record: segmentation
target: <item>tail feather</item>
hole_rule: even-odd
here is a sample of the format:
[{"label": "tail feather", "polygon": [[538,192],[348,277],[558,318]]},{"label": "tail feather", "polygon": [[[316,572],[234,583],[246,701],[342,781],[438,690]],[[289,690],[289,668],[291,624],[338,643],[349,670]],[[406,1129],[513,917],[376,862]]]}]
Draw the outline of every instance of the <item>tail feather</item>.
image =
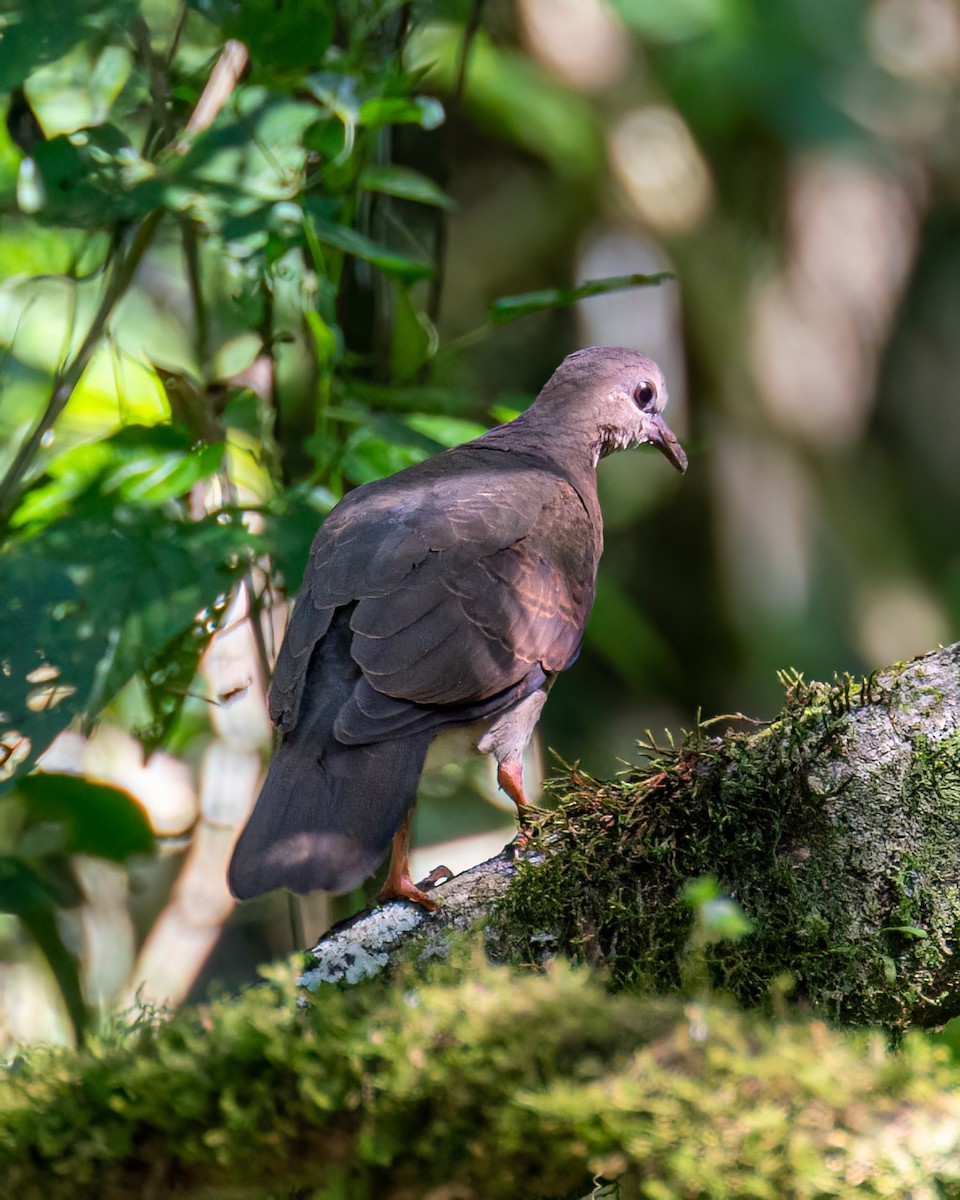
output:
[{"label": "tail feather", "polygon": [[281,887],[302,894],[317,890],[344,892],[360,884],[383,860],[393,835],[413,801],[430,738],[426,736],[370,745],[344,746],[330,735],[322,746],[287,739],[276,751],[255,809],[235,848],[228,875],[230,890],[239,899],[247,899]]},{"label": "tail feather", "polygon": [[302,894],[317,890],[340,892],[356,887],[383,860],[393,834],[413,802],[432,731],[376,743],[348,745],[339,741],[333,733],[335,718],[361,676],[350,654],[349,608],[339,610],[310,659],[296,726],[286,734],[273,756],[267,776],[253,812],[236,845],[227,877],[232,894],[241,901],[281,887]]}]

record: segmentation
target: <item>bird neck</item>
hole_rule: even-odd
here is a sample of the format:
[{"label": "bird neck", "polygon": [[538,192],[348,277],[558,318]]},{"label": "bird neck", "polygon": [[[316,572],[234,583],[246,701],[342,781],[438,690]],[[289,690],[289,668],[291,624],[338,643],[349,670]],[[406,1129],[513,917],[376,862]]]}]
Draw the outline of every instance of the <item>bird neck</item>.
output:
[{"label": "bird neck", "polygon": [[599,456],[599,449],[584,430],[550,420],[534,406],[508,423],[489,430],[480,440],[488,446],[503,449],[558,470],[561,475],[583,479],[585,486],[596,488],[596,466]]},{"label": "bird neck", "polygon": [[489,449],[502,451],[563,478],[575,489],[588,513],[595,519],[599,519],[596,471],[598,451],[582,430],[573,430],[545,421],[542,414],[531,408],[510,422],[493,428],[479,438],[477,444]]}]

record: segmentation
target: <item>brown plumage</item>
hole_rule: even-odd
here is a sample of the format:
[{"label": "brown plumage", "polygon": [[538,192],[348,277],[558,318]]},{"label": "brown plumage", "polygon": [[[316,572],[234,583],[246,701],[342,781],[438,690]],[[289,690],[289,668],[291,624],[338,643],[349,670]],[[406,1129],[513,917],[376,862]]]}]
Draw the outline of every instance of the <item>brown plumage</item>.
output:
[{"label": "brown plumage", "polygon": [[234,852],[229,875],[231,890],[241,900],[283,886],[296,892],[349,890],[375,869],[394,837],[394,855],[384,893],[433,904],[410,880],[406,863],[410,813],[429,743],[444,728],[480,724],[479,748],[497,757],[500,783],[519,804],[524,803],[520,762],[553,677],[576,659],[593,599],[603,534],[594,470],[600,456],[650,441],[681,471],[687,459],[660,414],[667,397],[660,371],[652,361],[632,350],[593,347],[566,358],[526,413],[466,444],[348,494],[326,519],[315,538],[300,594],[276,664],[269,705],[282,734],[260,797]]}]

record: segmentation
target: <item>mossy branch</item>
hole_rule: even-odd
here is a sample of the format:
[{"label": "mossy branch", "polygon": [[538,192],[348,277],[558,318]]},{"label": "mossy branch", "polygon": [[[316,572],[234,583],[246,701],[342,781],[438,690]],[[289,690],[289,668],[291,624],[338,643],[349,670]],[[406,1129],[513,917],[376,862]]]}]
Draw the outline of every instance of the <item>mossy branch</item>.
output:
[{"label": "mossy branch", "polygon": [[297,1007],[289,978],[98,1043],[82,1051],[36,1050],[0,1079],[0,1176],[17,1200],[120,1200],[155,1196],[407,1200],[420,1197],[496,1200],[597,1195],[604,1180],[616,1181],[619,1197],[774,1196],[795,1200],[856,1196],[960,1195],[960,1094],[945,1052],[915,1034],[892,1056],[879,1037],[836,1033],[819,1022],[768,1021],[714,1004],[610,995],[589,972],[556,963],[542,975],[489,967],[476,959],[427,982],[409,973],[393,988],[378,980],[347,991],[331,989],[304,1010]]},{"label": "mossy branch", "polygon": [[[956,1067],[930,1039],[907,1033],[896,1055],[884,1049],[883,1036],[835,1032],[821,1021],[785,1017],[783,971],[789,972],[798,995],[832,1017],[902,1027],[944,1018],[953,1011],[960,798],[960,646],[864,680],[814,686],[788,677],[786,708],[772,724],[715,738],[704,729],[611,784],[572,775],[558,783],[559,807],[543,816],[519,864],[507,856],[447,886],[440,916],[416,915],[420,928],[486,916],[485,949],[531,962],[562,948],[603,966],[608,982],[667,988],[666,998],[609,991],[591,971],[555,961],[539,972],[487,966],[476,943],[442,939],[455,964],[342,987],[326,984],[301,1007],[289,976],[158,1024],[147,1021],[76,1051],[35,1050],[0,1077],[0,1176],[22,1200],[122,1200],[133,1196],[340,1197],[586,1197],[613,1180],[619,1197],[776,1195],[791,1200],[922,1194],[960,1198],[960,1105]],[[737,943],[692,935],[686,879],[712,873],[751,919],[752,932]],[[731,992],[779,1008],[776,1021],[709,1000],[708,977]],[[369,928],[413,911],[396,904],[352,926]]]},{"label": "mossy branch", "polygon": [[374,966],[403,950],[411,937],[426,938],[429,954],[441,948],[445,928],[484,915],[488,943],[502,959],[540,962],[545,951],[564,952],[601,966],[615,985],[670,990],[680,985],[687,967],[692,914],[682,888],[688,879],[711,875],[740,906],[753,926],[749,936],[705,947],[711,981],[746,1003],[764,1002],[774,982],[790,976],[795,995],[832,1020],[901,1029],[939,1024],[960,1012],[960,675],[960,644],[858,680],[844,677],[827,686],[785,674],[786,706],[775,721],[715,736],[701,725],[678,748],[647,747],[646,762],[612,782],[600,783],[573,771],[553,784],[557,808],[540,816],[517,870],[507,855],[438,889],[442,909],[432,917],[395,904],[320,942],[312,980],[361,972],[353,950],[359,939]]}]

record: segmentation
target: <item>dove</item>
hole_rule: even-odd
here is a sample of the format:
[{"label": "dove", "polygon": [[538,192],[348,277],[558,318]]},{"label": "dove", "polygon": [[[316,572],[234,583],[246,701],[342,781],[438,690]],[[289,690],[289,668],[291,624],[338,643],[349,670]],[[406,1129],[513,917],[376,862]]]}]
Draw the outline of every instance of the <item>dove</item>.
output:
[{"label": "dove", "polygon": [[280,736],[257,802],[234,850],[228,880],[233,896],[243,900],[273,890],[346,892],[361,883],[393,849],[381,899],[407,899],[433,910],[436,902],[409,876],[410,821],[426,753],[437,735],[462,726],[475,732],[477,750],[495,757],[499,784],[522,812],[525,802],[522,759],[556,676],[575,663],[594,598],[604,533],[596,480],[596,464],[610,453],[646,444],[656,447],[677,470],[685,472],[688,458],[662,415],[669,396],[661,371],[651,359],[629,348],[589,347],[566,356],[526,412],[466,443],[348,493],[320,525],[276,664],[268,703]]}]

